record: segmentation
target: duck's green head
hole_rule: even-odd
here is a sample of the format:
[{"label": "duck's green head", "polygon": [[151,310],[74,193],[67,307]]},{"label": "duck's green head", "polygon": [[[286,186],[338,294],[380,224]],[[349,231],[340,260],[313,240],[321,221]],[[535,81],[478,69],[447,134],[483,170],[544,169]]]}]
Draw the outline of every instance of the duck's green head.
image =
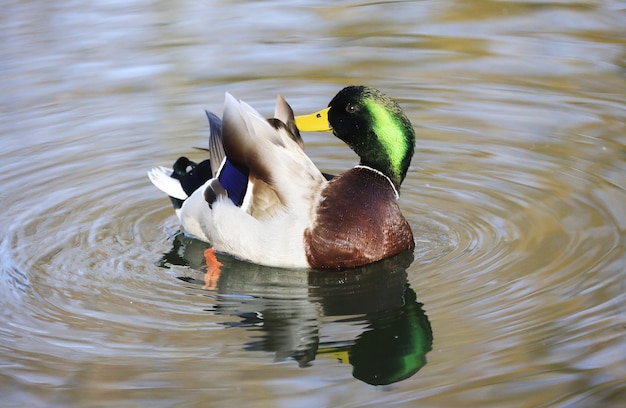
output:
[{"label": "duck's green head", "polygon": [[406,174],[414,151],[415,141],[415,133],[409,120],[397,103],[385,94],[373,88],[362,86],[350,86],[341,90],[331,101],[328,108],[317,113],[303,117],[296,118],[296,122],[300,130],[326,130],[329,125],[335,135],[353,149],[359,156],[362,164],[380,171],[389,177],[398,189]]}]

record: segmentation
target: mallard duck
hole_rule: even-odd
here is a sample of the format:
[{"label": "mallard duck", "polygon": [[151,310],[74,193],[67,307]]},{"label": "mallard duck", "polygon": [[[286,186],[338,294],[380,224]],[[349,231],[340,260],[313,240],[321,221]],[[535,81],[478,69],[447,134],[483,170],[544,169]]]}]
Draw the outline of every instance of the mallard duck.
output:
[{"label": "mallard duck", "polygon": [[[326,269],[345,269],[369,264],[414,248],[413,234],[397,203],[400,186],[405,177],[414,151],[415,135],[411,123],[396,102],[378,90],[363,86],[350,86],[343,89],[332,99],[327,108],[310,115],[295,117],[290,106],[279,95],[274,118],[267,120],[249,105],[226,94],[222,121],[215,115],[207,113],[211,129],[209,144],[209,160],[196,164],[183,157],[176,162],[173,169],[158,167],[149,172],[150,179],[156,186],[170,196],[185,231],[199,239],[209,242],[215,250],[252,262],[269,266]],[[324,175],[304,152],[299,130],[304,131],[331,131],[361,157],[359,164],[335,177]]]}]

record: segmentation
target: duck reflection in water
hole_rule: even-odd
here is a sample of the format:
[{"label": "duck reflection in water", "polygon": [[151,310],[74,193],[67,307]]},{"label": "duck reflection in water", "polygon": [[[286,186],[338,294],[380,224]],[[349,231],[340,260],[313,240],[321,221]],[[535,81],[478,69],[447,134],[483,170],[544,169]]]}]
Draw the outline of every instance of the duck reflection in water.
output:
[{"label": "duck reflection in water", "polygon": [[[217,277],[214,272],[206,282],[192,277],[179,277],[184,281],[205,286],[211,282],[219,300],[211,312],[227,316],[236,316],[237,320],[223,324],[229,327],[245,328],[253,332],[244,348],[251,351],[269,351],[274,353],[276,362],[292,358],[302,367],[310,366],[316,358],[333,358],[352,365],[354,378],[373,385],[387,385],[409,378],[426,364],[426,354],[431,350],[433,337],[429,321],[407,280],[406,269],[413,260],[413,253],[406,252],[392,258],[360,268],[333,273],[310,270],[289,270],[266,267],[238,261],[228,257],[220,257],[223,264]],[[174,239],[173,249],[159,261],[159,266],[179,265],[191,267],[190,272],[202,268],[207,244],[178,234]]]}]

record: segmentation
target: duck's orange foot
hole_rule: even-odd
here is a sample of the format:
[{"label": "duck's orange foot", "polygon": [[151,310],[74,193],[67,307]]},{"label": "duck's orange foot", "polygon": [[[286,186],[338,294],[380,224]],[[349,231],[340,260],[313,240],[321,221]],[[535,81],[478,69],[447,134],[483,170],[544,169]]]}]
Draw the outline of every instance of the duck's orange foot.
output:
[{"label": "duck's orange foot", "polygon": [[218,280],[221,272],[221,267],[223,264],[217,260],[214,248],[209,248],[204,251],[204,255],[207,269],[207,271],[204,278],[205,284],[202,289],[215,289]]}]

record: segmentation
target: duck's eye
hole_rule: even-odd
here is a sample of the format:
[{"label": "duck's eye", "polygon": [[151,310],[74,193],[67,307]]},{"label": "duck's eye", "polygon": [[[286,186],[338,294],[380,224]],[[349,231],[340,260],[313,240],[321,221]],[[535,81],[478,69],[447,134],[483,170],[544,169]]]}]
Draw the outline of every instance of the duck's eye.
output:
[{"label": "duck's eye", "polygon": [[356,106],[350,103],[346,105],[346,111],[351,114],[356,112],[358,110]]}]

